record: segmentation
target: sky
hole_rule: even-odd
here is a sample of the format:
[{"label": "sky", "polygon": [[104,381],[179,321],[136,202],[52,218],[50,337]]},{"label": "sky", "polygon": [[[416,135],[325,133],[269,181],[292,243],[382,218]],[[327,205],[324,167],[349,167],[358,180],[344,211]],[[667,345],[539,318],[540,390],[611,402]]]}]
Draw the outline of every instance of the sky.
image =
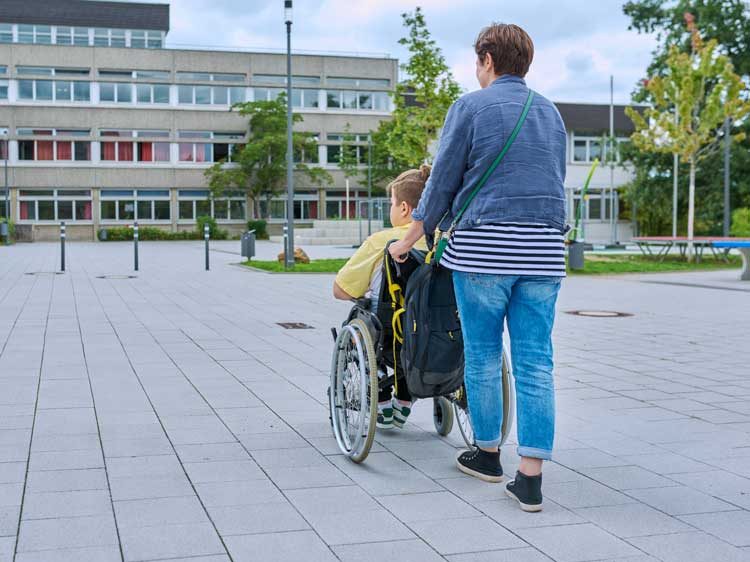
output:
[{"label": "sky", "polygon": [[[610,103],[609,76],[614,75],[614,103],[627,103],[636,83],[645,76],[645,71],[656,43],[654,37],[627,30],[628,18],[622,13],[621,0],[434,0],[294,0],[292,48],[307,51],[331,51],[387,54],[404,62],[408,54],[397,41],[405,32],[400,15],[420,5],[424,11],[428,27],[464,91],[478,89],[474,73],[475,56],[472,45],[481,28],[493,22],[516,23],[528,32],[535,44],[535,56],[527,81],[531,87],[554,101],[571,102]],[[285,49],[286,41],[283,19],[283,0],[171,0],[171,29],[167,38],[167,47],[184,46]]]}]

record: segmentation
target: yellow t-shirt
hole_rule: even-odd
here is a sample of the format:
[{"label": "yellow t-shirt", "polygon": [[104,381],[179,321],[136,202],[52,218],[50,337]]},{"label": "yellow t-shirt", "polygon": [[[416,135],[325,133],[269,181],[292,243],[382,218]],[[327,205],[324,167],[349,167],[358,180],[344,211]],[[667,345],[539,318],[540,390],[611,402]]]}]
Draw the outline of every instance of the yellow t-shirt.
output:
[{"label": "yellow t-shirt", "polygon": [[[365,297],[369,289],[376,291],[380,286],[381,266],[384,256],[384,251],[388,242],[395,239],[402,239],[406,234],[411,223],[405,225],[377,232],[368,237],[338,273],[336,277],[336,283],[348,294],[354,298]],[[415,245],[417,249],[426,251],[427,247],[423,236]]]}]

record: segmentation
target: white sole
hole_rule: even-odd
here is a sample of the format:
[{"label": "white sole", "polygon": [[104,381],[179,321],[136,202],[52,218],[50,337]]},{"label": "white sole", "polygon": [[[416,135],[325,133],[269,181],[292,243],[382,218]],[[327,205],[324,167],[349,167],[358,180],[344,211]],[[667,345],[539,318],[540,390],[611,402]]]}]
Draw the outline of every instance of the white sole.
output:
[{"label": "white sole", "polygon": [[486,482],[493,483],[500,483],[505,480],[505,476],[491,476],[474,470],[464,466],[457,459],[456,464],[459,470],[464,473],[471,476],[475,477]]},{"label": "white sole", "polygon": [[506,488],[506,495],[513,499],[517,501],[520,507],[523,511],[531,513],[536,512],[540,512],[544,509],[542,504],[526,504],[520,501],[518,497]]}]

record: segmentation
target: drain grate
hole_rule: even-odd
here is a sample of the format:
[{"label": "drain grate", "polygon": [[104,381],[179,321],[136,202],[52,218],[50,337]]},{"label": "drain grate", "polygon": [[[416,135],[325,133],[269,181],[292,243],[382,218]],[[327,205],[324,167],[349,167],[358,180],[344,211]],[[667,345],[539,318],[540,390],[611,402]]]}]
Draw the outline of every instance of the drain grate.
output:
[{"label": "drain grate", "polygon": [[38,272],[26,272],[25,275],[40,276],[42,276],[63,275],[65,273],[61,272],[55,272],[42,271]]},{"label": "drain grate", "polygon": [[293,329],[297,330],[302,329],[313,329],[313,326],[304,323],[296,322],[279,322],[276,324],[285,329]]},{"label": "drain grate", "polygon": [[127,279],[135,279],[138,277],[134,275],[102,275],[96,277],[99,279],[124,280]]},{"label": "drain grate", "polygon": [[579,316],[598,318],[608,318],[629,317],[634,315],[629,313],[613,311],[591,310],[575,310],[573,311],[566,311],[567,315],[568,314]]}]

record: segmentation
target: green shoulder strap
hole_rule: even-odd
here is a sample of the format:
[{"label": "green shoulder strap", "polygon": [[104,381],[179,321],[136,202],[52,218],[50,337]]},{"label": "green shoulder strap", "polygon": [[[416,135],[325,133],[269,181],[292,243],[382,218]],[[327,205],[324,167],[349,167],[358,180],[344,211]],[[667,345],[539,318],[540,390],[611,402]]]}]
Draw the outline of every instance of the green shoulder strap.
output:
[{"label": "green shoulder strap", "polygon": [[[454,218],[449,229],[448,233],[452,232],[471,202],[486,182],[489,177],[501,162],[518,135],[531,107],[535,93],[530,89],[522,112],[513,130],[506,141],[501,151],[482,176],[477,184]],[[448,242],[448,237],[444,236],[439,241],[436,250],[434,261],[438,263]]]}]

